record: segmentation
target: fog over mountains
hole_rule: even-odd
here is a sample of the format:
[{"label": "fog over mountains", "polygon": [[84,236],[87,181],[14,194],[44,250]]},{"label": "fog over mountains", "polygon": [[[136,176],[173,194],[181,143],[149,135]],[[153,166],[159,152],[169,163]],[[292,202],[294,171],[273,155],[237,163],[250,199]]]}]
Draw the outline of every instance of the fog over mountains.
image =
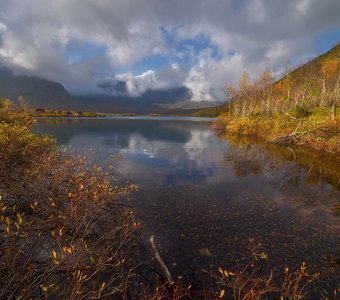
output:
[{"label": "fog over mountains", "polygon": [[190,102],[191,92],[188,88],[184,87],[173,88],[164,90],[147,90],[139,96],[133,97],[128,95],[125,82],[119,81],[114,83],[110,82],[106,82],[97,85],[103,90],[103,94],[89,95],[72,95],[59,83],[31,76],[17,75],[7,69],[0,69],[0,95],[11,99],[15,101],[19,96],[23,96],[27,104],[33,108],[60,109],[101,112],[108,113],[162,113],[174,111],[179,111],[204,107],[212,106],[211,102]]}]

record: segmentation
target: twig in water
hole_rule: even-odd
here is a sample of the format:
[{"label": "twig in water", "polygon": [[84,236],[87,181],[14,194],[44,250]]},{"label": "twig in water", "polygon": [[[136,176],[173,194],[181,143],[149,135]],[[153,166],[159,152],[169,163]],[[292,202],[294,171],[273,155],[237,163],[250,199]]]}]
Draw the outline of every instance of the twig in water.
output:
[{"label": "twig in water", "polygon": [[168,269],[160,256],[155,244],[154,239],[154,235],[152,235],[150,239],[150,242],[155,255],[155,257],[159,263],[162,269],[166,275],[167,279],[169,283],[172,283],[173,281],[172,277]]}]

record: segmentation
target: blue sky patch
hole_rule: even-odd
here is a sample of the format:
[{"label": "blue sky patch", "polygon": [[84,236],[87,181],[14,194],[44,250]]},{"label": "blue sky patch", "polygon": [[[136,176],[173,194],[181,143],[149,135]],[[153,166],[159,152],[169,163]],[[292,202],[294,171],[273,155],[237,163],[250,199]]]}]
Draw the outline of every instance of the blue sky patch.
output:
[{"label": "blue sky patch", "polygon": [[106,53],[106,47],[104,46],[100,46],[85,42],[77,42],[71,41],[66,45],[65,49],[65,53],[67,58],[70,63],[73,63],[85,60],[90,60],[94,58],[104,56]]},{"label": "blue sky patch", "polygon": [[333,29],[320,33],[315,39],[315,45],[317,53],[321,54],[326,52],[328,51],[338,43],[340,42],[340,27]]}]

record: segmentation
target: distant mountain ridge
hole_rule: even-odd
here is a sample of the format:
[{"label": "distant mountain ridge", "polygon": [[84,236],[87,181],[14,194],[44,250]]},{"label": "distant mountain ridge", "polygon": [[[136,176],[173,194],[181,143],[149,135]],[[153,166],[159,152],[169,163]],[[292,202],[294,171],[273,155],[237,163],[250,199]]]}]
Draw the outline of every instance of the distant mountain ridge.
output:
[{"label": "distant mountain ridge", "polygon": [[0,69],[0,96],[12,99],[14,102],[19,96],[23,96],[26,102],[33,108],[41,107],[49,109],[69,109],[70,106],[76,105],[75,100],[60,83],[55,82],[31,76],[17,75],[13,74],[10,70]]},{"label": "distant mountain ridge", "polygon": [[[107,113],[138,113],[142,114],[149,113],[161,113],[167,111],[172,105],[188,101],[191,96],[191,91],[185,87],[179,87],[166,90],[147,90],[141,95],[136,97],[132,97],[125,95],[119,95],[115,96],[111,95],[98,95],[74,96],[77,100],[79,107],[85,108],[86,110]],[[170,107],[166,107],[168,104]]]},{"label": "distant mountain ridge", "polygon": [[[0,96],[16,101],[19,96],[23,96],[28,106],[33,108],[56,109],[88,111],[107,113],[132,113],[136,114],[163,113],[182,113],[187,112],[212,105],[206,101],[198,102],[191,102],[191,91],[185,87],[181,87],[164,90],[146,90],[142,95],[135,97],[127,96],[122,84],[119,85],[122,93],[115,95],[110,94],[86,95],[87,96],[72,95],[66,90],[62,84],[33,76],[17,75],[6,69],[0,69]],[[104,86],[110,91],[111,86]],[[115,92],[118,86],[114,86]]]}]

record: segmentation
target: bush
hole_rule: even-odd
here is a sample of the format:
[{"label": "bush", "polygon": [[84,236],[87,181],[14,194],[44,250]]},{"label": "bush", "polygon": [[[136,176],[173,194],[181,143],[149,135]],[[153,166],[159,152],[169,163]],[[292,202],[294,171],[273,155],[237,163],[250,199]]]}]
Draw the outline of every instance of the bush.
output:
[{"label": "bush", "polygon": [[215,130],[219,133],[223,133],[225,132],[228,125],[231,120],[231,116],[230,118],[229,114],[223,114],[219,116],[213,124],[212,127]]},{"label": "bush", "polygon": [[131,210],[120,204],[120,200],[125,198],[136,187],[125,184],[120,186],[115,176],[94,165],[87,162],[85,158],[59,149],[51,138],[37,136],[30,131],[30,122],[15,120],[13,116],[4,118],[0,125],[0,232],[0,298],[53,298],[62,299],[107,297],[114,294],[122,297],[126,290],[128,281],[135,265],[135,252],[134,247],[136,239],[134,232],[138,225]]},{"label": "bush", "polygon": [[290,115],[291,115],[296,118],[298,118],[298,119],[307,117],[311,115],[311,111],[299,105],[295,105],[295,107],[289,111]]}]

